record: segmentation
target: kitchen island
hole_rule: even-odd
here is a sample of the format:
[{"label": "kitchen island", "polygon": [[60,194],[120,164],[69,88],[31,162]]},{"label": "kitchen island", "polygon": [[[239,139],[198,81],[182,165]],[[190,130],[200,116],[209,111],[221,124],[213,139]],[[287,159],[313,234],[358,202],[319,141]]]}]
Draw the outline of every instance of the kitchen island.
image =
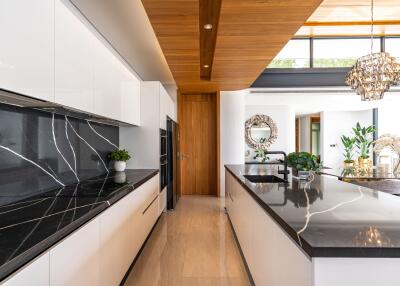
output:
[{"label": "kitchen island", "polygon": [[267,165],[226,165],[226,209],[249,270],[256,285],[334,286],[339,285],[399,285],[397,278],[397,270],[400,266],[400,198],[383,192],[359,186],[328,177],[315,174],[311,182],[300,182],[289,177],[288,182],[272,183],[253,183],[244,174],[278,176],[276,169]]}]

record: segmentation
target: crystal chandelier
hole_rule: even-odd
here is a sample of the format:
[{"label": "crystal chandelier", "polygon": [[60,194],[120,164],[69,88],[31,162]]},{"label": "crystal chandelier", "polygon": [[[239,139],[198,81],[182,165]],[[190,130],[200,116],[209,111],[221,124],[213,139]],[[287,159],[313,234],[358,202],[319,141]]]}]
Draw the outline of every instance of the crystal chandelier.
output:
[{"label": "crystal chandelier", "polygon": [[373,42],[374,2],[371,0],[371,50],[370,54],[359,58],[346,77],[346,84],[356,91],[363,101],[379,100],[383,98],[385,92],[389,90],[390,86],[395,84],[400,81],[400,64],[396,62],[395,58],[390,56],[390,54],[385,52],[373,53]]}]

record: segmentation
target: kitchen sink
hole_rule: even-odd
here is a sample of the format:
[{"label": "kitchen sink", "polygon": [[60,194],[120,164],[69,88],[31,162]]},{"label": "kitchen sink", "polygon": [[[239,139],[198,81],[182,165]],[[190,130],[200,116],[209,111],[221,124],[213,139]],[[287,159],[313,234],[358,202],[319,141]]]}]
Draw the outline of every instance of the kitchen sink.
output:
[{"label": "kitchen sink", "polygon": [[245,178],[254,183],[283,183],[287,182],[285,180],[273,175],[244,175]]}]

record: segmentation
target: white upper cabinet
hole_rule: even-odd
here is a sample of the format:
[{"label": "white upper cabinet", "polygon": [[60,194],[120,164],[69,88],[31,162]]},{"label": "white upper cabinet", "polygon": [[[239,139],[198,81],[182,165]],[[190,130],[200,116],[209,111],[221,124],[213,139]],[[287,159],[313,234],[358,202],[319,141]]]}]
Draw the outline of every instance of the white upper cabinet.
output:
[{"label": "white upper cabinet", "polygon": [[0,36],[1,40],[0,49],[0,88],[37,98],[50,101],[54,101],[54,5],[54,0],[38,0],[34,1],[18,0],[0,0]]},{"label": "white upper cabinet", "polygon": [[95,113],[107,117],[114,119],[121,120],[121,87],[123,80],[123,76],[117,59],[109,48],[103,44],[100,40],[97,40],[95,44],[94,83],[94,107]]},{"label": "white upper cabinet", "polygon": [[55,101],[60,104],[70,107],[89,112],[94,112],[93,82],[94,62],[94,56],[93,52],[95,37],[86,25],[80,20],[85,21],[82,16],[76,10],[69,1],[59,0],[55,0]]},{"label": "white upper cabinet", "polygon": [[121,121],[132,124],[136,125],[140,125],[140,81],[130,72],[128,68],[121,64],[121,68],[123,72],[123,81],[121,87],[121,108],[122,116]]}]

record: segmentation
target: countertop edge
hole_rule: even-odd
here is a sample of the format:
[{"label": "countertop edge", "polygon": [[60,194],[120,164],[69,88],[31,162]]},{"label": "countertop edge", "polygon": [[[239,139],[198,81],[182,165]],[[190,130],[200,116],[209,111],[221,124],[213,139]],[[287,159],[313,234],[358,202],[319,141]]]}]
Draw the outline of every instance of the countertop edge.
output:
[{"label": "countertop edge", "polygon": [[114,196],[106,201],[99,204],[91,211],[69,225],[60,230],[21,254],[14,258],[9,262],[1,266],[0,267],[0,283],[5,281],[5,280],[51,248],[77,230],[86,224],[112,206],[120,200],[132,192],[151,179],[159,173],[159,169],[154,169],[142,179],[134,184],[124,186],[117,190]]}]

